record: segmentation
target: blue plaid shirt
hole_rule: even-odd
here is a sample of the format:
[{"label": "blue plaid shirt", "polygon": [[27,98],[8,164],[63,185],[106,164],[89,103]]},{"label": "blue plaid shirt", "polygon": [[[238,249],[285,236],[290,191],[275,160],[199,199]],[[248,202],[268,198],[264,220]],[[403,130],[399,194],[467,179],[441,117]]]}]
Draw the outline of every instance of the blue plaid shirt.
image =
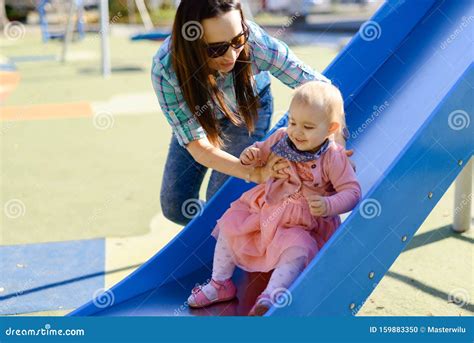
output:
[{"label": "blue plaid shirt", "polygon": [[[248,42],[251,52],[252,69],[256,83],[257,93],[270,84],[270,73],[289,87],[294,88],[310,80],[317,80],[330,82],[326,77],[310,68],[297,58],[285,43],[271,36],[255,23],[247,21],[250,32]],[[170,46],[171,41],[169,36],[163,43],[153,58],[151,75],[152,83],[162,110],[181,146],[185,146],[192,141],[206,137],[205,131],[195,118],[193,113],[187,105],[182,94],[177,77],[172,66]],[[236,112],[236,98],[233,79],[233,73],[227,73],[216,77],[219,88],[223,93],[225,101],[230,110]],[[212,102],[208,102],[215,112],[218,119],[224,118],[224,112]],[[199,113],[201,109],[197,108],[194,112]]]}]

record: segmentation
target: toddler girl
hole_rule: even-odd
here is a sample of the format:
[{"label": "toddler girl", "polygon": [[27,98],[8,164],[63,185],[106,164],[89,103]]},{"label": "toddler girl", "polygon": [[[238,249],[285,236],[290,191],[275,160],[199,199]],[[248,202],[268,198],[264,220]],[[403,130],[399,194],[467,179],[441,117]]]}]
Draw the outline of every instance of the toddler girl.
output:
[{"label": "toddler girl", "polygon": [[342,97],[338,89],[328,83],[313,81],[306,83],[297,89],[290,105],[288,128],[280,128],[264,141],[255,143],[243,151],[240,157],[240,162],[250,168],[264,165],[272,152],[289,161],[288,178],[269,178],[267,182],[256,186],[243,194],[230,207],[218,221],[212,233],[217,239],[213,263],[212,279],[209,283],[195,287],[188,299],[188,305],[196,308],[232,299],[236,296],[236,288],[231,279],[236,266],[250,272],[273,272],[266,288],[258,298],[248,315],[263,315],[271,306],[276,292],[288,288],[331,236],[340,224],[339,214],[352,210],[359,201],[361,190],[353,169],[343,147],[335,142],[334,134],[345,126]]}]

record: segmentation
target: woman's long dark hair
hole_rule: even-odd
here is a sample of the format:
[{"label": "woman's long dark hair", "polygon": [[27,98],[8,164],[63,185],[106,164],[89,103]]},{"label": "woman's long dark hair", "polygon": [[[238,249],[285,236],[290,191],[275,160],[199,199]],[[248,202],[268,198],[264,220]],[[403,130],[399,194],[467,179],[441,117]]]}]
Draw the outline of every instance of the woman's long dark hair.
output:
[{"label": "woman's long dark hair", "polygon": [[215,75],[208,65],[208,59],[202,39],[203,33],[201,24],[202,20],[222,15],[232,10],[239,10],[242,18],[242,25],[246,28],[243,14],[239,0],[182,0],[177,10],[173,26],[171,47],[173,67],[178,79],[182,94],[188,106],[194,115],[193,120],[198,120],[205,131],[210,142],[217,147],[223,147],[222,134],[213,108],[217,104],[228,119],[235,125],[241,126],[245,123],[249,132],[253,132],[257,118],[258,96],[254,92],[253,76],[250,62],[250,50],[248,44],[245,45],[238,58],[233,70],[235,92],[237,103],[237,113],[233,113],[226,104],[222,93],[217,85]]}]

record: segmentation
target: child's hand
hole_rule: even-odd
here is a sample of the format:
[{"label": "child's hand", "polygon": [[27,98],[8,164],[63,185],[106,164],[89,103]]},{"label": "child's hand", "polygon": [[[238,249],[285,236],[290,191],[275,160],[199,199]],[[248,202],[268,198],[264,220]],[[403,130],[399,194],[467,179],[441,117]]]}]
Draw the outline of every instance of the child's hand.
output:
[{"label": "child's hand", "polygon": [[314,216],[326,216],[327,214],[327,209],[326,202],[323,196],[317,195],[311,195],[307,197],[308,204],[310,209],[310,213]]},{"label": "child's hand", "polygon": [[[350,150],[346,150],[346,152],[345,152],[347,157],[349,157],[353,156],[354,152],[354,150],[352,149]],[[355,162],[350,159],[349,160],[349,161],[354,171],[356,171],[356,167]]]},{"label": "child's hand", "polygon": [[255,147],[248,147],[242,152],[240,156],[240,160],[243,165],[251,165],[255,166],[258,162],[260,159],[260,149]]}]

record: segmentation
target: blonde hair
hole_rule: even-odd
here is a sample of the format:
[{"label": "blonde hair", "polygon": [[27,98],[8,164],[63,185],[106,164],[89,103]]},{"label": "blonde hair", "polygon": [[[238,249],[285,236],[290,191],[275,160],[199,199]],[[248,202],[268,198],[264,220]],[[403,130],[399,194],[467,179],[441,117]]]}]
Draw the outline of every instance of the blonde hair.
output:
[{"label": "blonde hair", "polygon": [[303,105],[309,106],[318,110],[322,110],[328,119],[328,123],[337,122],[340,126],[339,131],[346,127],[343,99],[339,89],[330,83],[318,81],[310,81],[296,88],[291,103],[296,102]]}]

